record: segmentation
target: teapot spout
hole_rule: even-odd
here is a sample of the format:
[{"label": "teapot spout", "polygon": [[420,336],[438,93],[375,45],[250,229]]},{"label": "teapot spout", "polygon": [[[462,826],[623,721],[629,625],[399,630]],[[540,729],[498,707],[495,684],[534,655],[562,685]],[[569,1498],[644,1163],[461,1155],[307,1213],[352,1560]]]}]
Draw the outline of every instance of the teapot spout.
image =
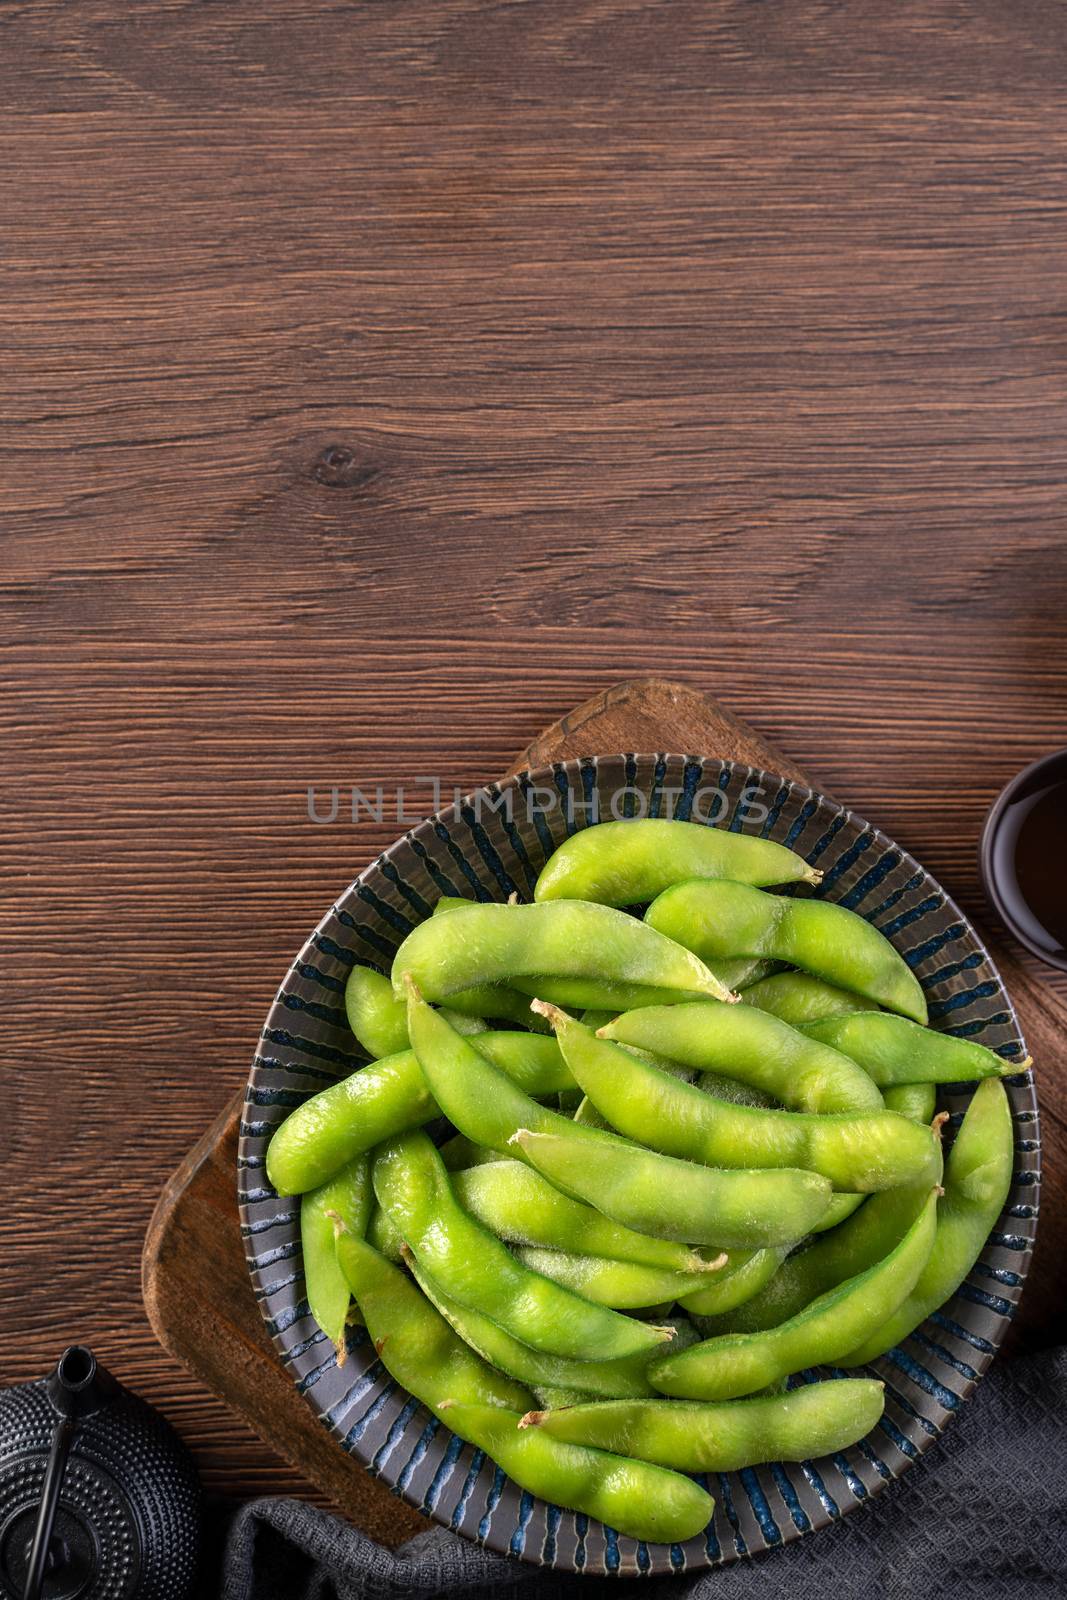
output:
[{"label": "teapot spout", "polygon": [[106,1370],[99,1366],[91,1350],[84,1345],[72,1345],[64,1351],[55,1368],[46,1381],[46,1390],[50,1403],[59,1417],[71,1422],[93,1415],[111,1400],[117,1389],[115,1381]]}]

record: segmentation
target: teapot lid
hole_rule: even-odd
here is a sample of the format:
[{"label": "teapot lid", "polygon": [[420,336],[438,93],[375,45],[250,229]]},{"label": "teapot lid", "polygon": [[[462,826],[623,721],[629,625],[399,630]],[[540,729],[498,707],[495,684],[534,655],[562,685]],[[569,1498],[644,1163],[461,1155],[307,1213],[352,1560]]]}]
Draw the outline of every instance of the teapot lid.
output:
[{"label": "teapot lid", "polygon": [[195,1581],[199,1544],[199,1487],[192,1461],[178,1437],[158,1413],[111,1378],[84,1346],[71,1346],[48,1378],[0,1392],[0,1597],[11,1600],[187,1600]]}]

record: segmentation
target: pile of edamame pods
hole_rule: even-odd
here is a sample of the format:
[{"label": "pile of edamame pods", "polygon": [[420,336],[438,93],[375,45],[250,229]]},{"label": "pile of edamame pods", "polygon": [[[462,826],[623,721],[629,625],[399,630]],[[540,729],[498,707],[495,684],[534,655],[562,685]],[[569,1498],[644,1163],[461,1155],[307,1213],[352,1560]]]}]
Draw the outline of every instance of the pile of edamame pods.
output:
[{"label": "pile of edamame pods", "polygon": [[[398,948],[390,976],[356,966],[345,989],[348,1019],[371,1064],[302,1103],[273,1135],[267,1172],[278,1193],[300,1195],[305,1278],[311,1311],[344,1360],[346,1323],[363,1321],[389,1374],[530,1492],[643,1540],[680,1542],[702,1531],[714,1511],[709,1493],[691,1476],[838,1452],[866,1435],[883,1414],[883,1385],[869,1375],[787,1384],[817,1366],[858,1369],[896,1344],[953,1294],[975,1262],[1007,1198],[1013,1167],[1012,1121],[1002,1076],[1020,1069],[978,1044],[929,1030],[922,987],[890,943],[868,922],[840,905],[770,889],[816,883],[820,875],[784,845],[689,822],[647,819],[593,825],[565,840],[543,867],[532,904],[442,901]],[[979,1081],[946,1161],[934,1112],[938,1083]]]}]

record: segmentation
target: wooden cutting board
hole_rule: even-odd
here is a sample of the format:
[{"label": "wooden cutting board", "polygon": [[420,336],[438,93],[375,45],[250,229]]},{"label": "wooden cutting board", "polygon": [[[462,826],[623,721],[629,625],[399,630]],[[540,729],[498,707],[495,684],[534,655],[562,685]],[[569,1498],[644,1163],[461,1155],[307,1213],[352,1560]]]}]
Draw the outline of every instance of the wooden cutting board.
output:
[{"label": "wooden cutting board", "polygon": [[[150,1224],[143,1253],[143,1288],[148,1315],[160,1341],[363,1530],[393,1548],[428,1524],[344,1453],[307,1407],[272,1349],[250,1286],[238,1223],[235,1171],[240,1095],[220,1115],[167,1183]],[[808,783],[810,779],[737,717],[696,691],[654,678],[624,682],[594,697],[538,737],[519,757],[511,771],[569,758],[622,751],[681,751],[744,761]],[[1058,1074],[1063,1039],[1067,1036],[1067,1006],[1000,948],[993,952],[1017,1008],[1039,1073],[1044,1137],[1044,1202],[1038,1244],[1022,1305],[1020,1328],[1034,1344],[1063,1336],[1059,1267],[1067,1234],[1067,1085]]]}]

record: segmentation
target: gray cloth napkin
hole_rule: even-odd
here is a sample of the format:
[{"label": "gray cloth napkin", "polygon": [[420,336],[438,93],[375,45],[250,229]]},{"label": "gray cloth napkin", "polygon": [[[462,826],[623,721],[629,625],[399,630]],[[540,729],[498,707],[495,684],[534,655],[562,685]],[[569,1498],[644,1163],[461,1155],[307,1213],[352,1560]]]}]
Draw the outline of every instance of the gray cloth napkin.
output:
[{"label": "gray cloth napkin", "polygon": [[392,1554],[346,1523],[306,1505],[287,1499],[259,1499],[241,1508],[228,1531],[219,1600],[402,1600],[449,1595],[461,1600],[573,1600],[654,1594],[672,1600],[709,1600],[723,1594],[737,1600],[957,1600],[1039,1600],[1067,1595],[1067,1352],[1065,1348],[995,1366],[944,1438],[873,1502],[818,1533],[738,1563],[676,1579],[586,1579],[539,1570],[509,1558],[491,1555],[441,1528],[425,1532]]}]

